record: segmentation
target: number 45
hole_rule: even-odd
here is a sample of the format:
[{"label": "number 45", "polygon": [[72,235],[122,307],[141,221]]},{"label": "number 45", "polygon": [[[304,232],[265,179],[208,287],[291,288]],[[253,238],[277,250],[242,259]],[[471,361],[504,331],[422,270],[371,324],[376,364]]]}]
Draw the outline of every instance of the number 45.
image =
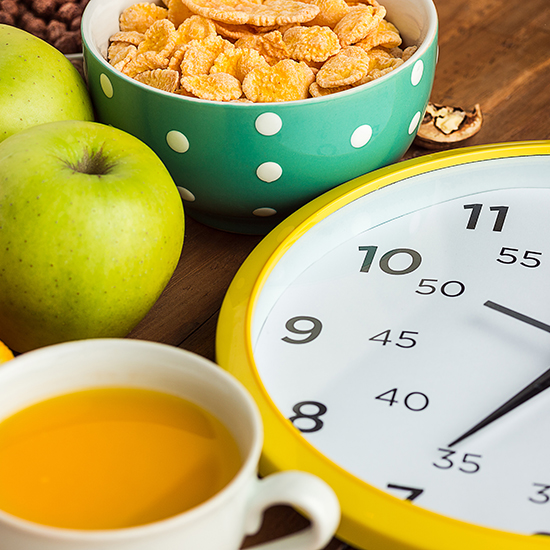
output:
[{"label": "number 45", "polygon": [[[418,335],[418,332],[413,331],[403,330],[400,334],[398,338],[399,341],[394,343],[397,346],[403,348],[410,348],[416,345],[416,340],[408,335]],[[390,338],[391,333],[391,329],[388,329],[368,339],[371,341],[381,342],[384,347],[386,345],[393,342]]]}]

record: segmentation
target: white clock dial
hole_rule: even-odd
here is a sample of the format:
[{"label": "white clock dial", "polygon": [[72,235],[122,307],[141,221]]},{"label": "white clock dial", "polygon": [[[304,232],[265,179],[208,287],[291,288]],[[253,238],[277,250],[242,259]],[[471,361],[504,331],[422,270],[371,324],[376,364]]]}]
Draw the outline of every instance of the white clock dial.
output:
[{"label": "white clock dial", "polygon": [[455,441],[550,368],[550,184],[547,157],[533,157],[527,167],[521,158],[494,159],[421,174],[363,196],[317,223],[281,257],[266,280],[254,309],[252,339],[256,367],[262,382],[276,406],[315,448],[341,467],[370,484],[421,507],[471,523],[526,534],[550,531],[550,438],[550,392],[542,391],[460,441]]}]

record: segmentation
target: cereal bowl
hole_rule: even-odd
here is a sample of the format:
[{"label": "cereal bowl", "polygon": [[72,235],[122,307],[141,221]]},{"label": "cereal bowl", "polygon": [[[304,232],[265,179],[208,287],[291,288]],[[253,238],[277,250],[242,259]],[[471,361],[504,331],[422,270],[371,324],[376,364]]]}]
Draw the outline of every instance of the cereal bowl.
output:
[{"label": "cereal bowl", "polygon": [[293,101],[273,101],[260,103],[214,101],[185,96],[160,90],[132,79],[107,62],[107,53],[110,37],[119,30],[119,15],[136,0],[90,0],[82,17],[83,50],[86,77],[98,121],[115,126],[141,139],[157,153],[172,175],[184,202],[186,213],[200,222],[218,229],[240,233],[265,234],[291,213],[320,194],[344,182],[398,160],[412,143],[426,108],[432,87],[436,63],[438,22],[433,0],[385,0],[381,2],[387,10],[386,19],[398,28],[403,39],[403,46],[417,46],[415,53],[397,68],[376,80],[334,94]]}]

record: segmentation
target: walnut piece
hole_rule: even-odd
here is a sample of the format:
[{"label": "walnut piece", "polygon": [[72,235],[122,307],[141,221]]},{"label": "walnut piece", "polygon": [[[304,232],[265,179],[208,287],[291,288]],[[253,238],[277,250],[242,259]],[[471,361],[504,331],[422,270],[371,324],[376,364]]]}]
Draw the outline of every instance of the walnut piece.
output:
[{"label": "walnut piece", "polygon": [[429,103],[423,120],[419,128],[415,141],[416,144],[424,148],[437,150],[447,148],[460,143],[476,134],[481,127],[483,119],[479,103],[475,105],[473,111],[466,111],[458,107],[445,106],[433,103]]}]

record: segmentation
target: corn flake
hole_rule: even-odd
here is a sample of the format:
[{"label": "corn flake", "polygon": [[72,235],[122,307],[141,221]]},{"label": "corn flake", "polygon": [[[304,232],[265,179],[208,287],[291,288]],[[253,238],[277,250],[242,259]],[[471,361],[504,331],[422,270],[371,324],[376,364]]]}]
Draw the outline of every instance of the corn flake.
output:
[{"label": "corn flake", "polygon": [[251,25],[234,25],[227,23],[223,23],[215,20],[214,23],[217,33],[225,38],[236,40],[250,36],[255,36],[259,34],[268,32],[277,28],[276,26],[268,27],[259,27]]},{"label": "corn flake", "polygon": [[168,7],[168,12],[167,17],[174,25],[176,29],[187,19],[194,15],[184,3],[180,0],[167,0],[166,4]]},{"label": "corn flake", "polygon": [[113,43],[122,42],[133,45],[137,46],[143,41],[145,37],[145,33],[140,33],[136,31],[127,31],[125,32],[121,31],[114,34],[110,37],[110,42]]},{"label": "corn flake", "polygon": [[366,37],[369,33],[375,30],[385,15],[385,8],[379,5],[375,6],[361,4],[353,8],[338,22],[334,28],[334,32],[338,35],[341,45],[346,46],[352,45]]},{"label": "corn flake", "polygon": [[110,64],[115,65],[119,64],[121,61],[125,59],[128,54],[133,51],[137,52],[137,47],[131,44],[123,42],[114,42],[109,45],[107,53],[107,58]]},{"label": "corn flake", "polygon": [[133,45],[119,42],[117,42],[109,46],[108,52],[109,62],[118,70],[122,72],[124,67],[133,59],[137,56],[137,47]]},{"label": "corn flake", "polygon": [[249,72],[244,79],[242,88],[246,98],[254,102],[276,102],[306,99],[309,95],[309,86],[314,80],[314,75],[310,68],[303,62],[298,62],[288,59],[284,59],[275,65],[264,68],[256,68]]},{"label": "corn flake", "polygon": [[350,11],[349,5],[343,0],[302,0],[317,5],[320,10],[318,14],[314,19],[306,24],[310,25],[328,26],[332,28]]},{"label": "corn flake", "polygon": [[317,6],[296,0],[267,0],[263,2],[252,0],[227,0],[223,3],[219,0],[182,0],[188,7],[193,12],[216,21],[237,25],[247,24],[261,26],[280,25],[295,22],[302,22],[311,20],[318,14],[319,10]]},{"label": "corn flake", "polygon": [[168,13],[167,9],[152,3],[137,3],[125,9],[120,16],[119,21],[120,31],[136,31],[140,33],[145,33],[148,28],[157,20],[166,18]]},{"label": "corn flake", "polygon": [[188,48],[187,44],[176,46],[176,47],[169,60],[168,67],[169,69],[174,70],[180,72],[180,66],[186,51]]},{"label": "corn flake", "polygon": [[322,97],[343,91],[353,88],[353,85],[340,86],[328,88],[323,88],[315,81],[309,86],[309,91],[312,97]]},{"label": "corn flake", "polygon": [[283,39],[283,35],[278,29],[261,35],[251,35],[240,39],[236,41],[235,46],[241,48],[248,48],[257,50],[266,60],[270,65],[274,65],[280,61],[289,57],[289,53],[287,45]]},{"label": "corn flake", "polygon": [[355,46],[349,46],[344,48],[337,54],[326,61],[316,75],[316,82],[323,88],[337,87],[352,84],[358,81],[368,72],[370,65],[370,59],[367,53],[359,47]]},{"label": "corn flake", "polygon": [[402,57],[401,57],[404,62],[408,60],[417,50],[417,46],[411,46],[404,49],[403,52]]},{"label": "corn flake", "polygon": [[201,40],[210,37],[215,37],[217,33],[216,27],[212,21],[199,15],[193,15],[187,19],[178,27],[177,31],[176,41],[177,45],[183,44],[187,44],[194,40]]},{"label": "corn flake", "polygon": [[151,51],[147,51],[142,53],[136,53],[136,56],[132,58],[129,62],[124,65],[121,71],[128,76],[133,78],[138,74],[145,71],[162,68],[161,69],[167,68],[168,64],[168,60],[164,57],[160,56],[157,52]]},{"label": "corn flake", "polygon": [[288,47],[291,58],[298,61],[315,62],[322,62],[334,55],[341,49],[338,37],[329,27],[312,26],[310,27],[301,27],[295,26],[286,31],[283,38]]},{"label": "corn flake", "polygon": [[178,88],[180,75],[177,71],[168,69],[156,69],[145,71],[136,75],[135,80],[167,92],[173,92]]},{"label": "corn flake", "polygon": [[401,45],[402,40],[398,30],[393,24],[383,19],[375,30],[367,35],[366,37],[355,43],[355,45],[359,46],[366,50],[376,47],[381,47],[390,50]]},{"label": "corn flake", "polygon": [[195,75],[208,74],[216,59],[223,51],[235,48],[233,44],[216,35],[215,37],[208,37],[202,40],[193,40],[188,44],[183,56],[180,66],[180,71],[182,76],[190,76]]},{"label": "corn flake", "polygon": [[243,81],[245,76],[252,70],[258,67],[263,68],[269,67],[267,61],[255,49],[241,48],[236,48],[221,53],[216,59],[213,66],[210,70],[210,74],[217,73],[228,73],[235,77],[241,82]]},{"label": "corn flake", "polygon": [[181,85],[185,90],[202,99],[216,101],[229,101],[239,99],[242,94],[242,90],[240,81],[232,75],[225,73],[217,73],[208,75],[183,76],[181,79]]},{"label": "corn flake", "polygon": [[143,52],[150,51],[156,52],[161,57],[167,58],[171,55],[175,48],[176,42],[176,31],[173,23],[166,19],[162,19],[155,22],[146,30],[145,39],[138,45],[138,54]]}]

